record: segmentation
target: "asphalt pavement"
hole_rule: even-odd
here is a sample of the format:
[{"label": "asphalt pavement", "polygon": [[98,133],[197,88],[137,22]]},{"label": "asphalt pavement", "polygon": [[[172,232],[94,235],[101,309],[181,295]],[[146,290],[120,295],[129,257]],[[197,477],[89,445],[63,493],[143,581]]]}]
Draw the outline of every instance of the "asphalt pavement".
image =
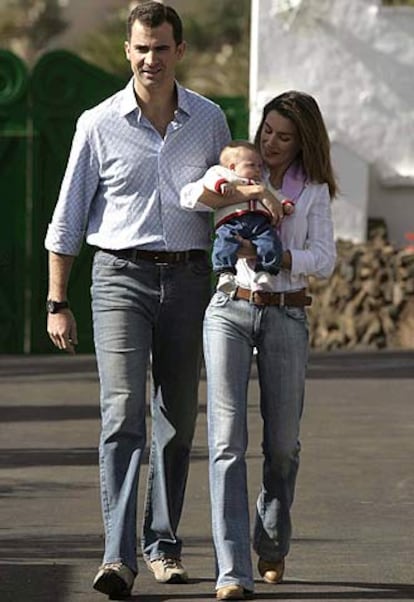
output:
[{"label": "asphalt pavement", "polygon": [[[414,600],[414,351],[400,352],[312,353],[302,429],[301,465],[293,511],[294,533],[283,584],[275,586],[262,583],[256,570],[256,600],[331,601]],[[102,557],[103,543],[97,461],[97,447],[99,435],[98,385],[94,356],[0,356],[0,602],[104,602],[107,598],[91,589],[91,582]],[[140,573],[134,585],[132,602],[188,602],[214,599],[214,559],[211,541],[207,475],[206,390],[204,377],[200,384],[200,408],[180,537],[184,540],[183,561],[191,576],[188,585],[157,585],[139,557]],[[254,368],[249,393],[249,485],[252,516],[261,473],[261,422],[258,409],[258,387]],[[138,520],[141,520],[147,463],[141,471]]]}]

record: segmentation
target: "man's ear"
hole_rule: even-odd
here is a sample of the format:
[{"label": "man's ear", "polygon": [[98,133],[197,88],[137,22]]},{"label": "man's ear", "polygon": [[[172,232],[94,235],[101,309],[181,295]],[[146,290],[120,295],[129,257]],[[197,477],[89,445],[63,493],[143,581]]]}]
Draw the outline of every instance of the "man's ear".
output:
[{"label": "man's ear", "polygon": [[236,166],[235,163],[230,163],[228,167],[230,170],[234,171]]},{"label": "man's ear", "polygon": [[127,60],[130,61],[130,46],[128,41],[125,41],[124,44],[124,49],[126,57]]},{"label": "man's ear", "polygon": [[177,56],[178,60],[181,60],[183,57],[186,51],[187,45],[185,41],[184,40],[178,45],[177,46]]}]

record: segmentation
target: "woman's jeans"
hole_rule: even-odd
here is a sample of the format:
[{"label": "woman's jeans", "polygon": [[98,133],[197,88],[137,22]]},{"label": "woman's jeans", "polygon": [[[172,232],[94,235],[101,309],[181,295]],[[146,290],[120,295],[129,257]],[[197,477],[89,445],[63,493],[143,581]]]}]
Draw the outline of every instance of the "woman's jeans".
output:
[{"label": "woman's jeans", "polygon": [[250,547],[250,529],[245,455],[248,442],[247,413],[247,393],[253,349],[257,347],[257,361],[260,390],[260,409],[263,422],[263,434],[262,449],[264,458],[261,490],[257,500],[253,542],[254,551],[266,561],[277,561],[288,554],[291,535],[290,509],[293,501],[296,477],[299,463],[299,425],[303,407],[305,376],[308,352],[308,328],[305,309],[271,306],[259,307],[243,300],[234,300],[222,292],[216,292],[206,312],[204,323],[204,350],[207,373],[208,397],[208,433],[210,460],[209,464],[213,535],[217,564],[217,588],[236,583],[251,591],[254,587]]},{"label": "woman's jeans", "polygon": [[197,400],[202,341],[202,321],[210,290],[210,269],[208,258],[171,265],[159,265],[142,259],[134,263],[99,250],[94,257],[92,284],[92,302],[95,346],[100,380],[102,426],[99,452],[102,509],[105,529],[104,563],[121,561],[137,573],[137,530],[136,525],[138,476],[146,444],[146,388],[148,367],[151,362],[153,382],[151,403],[152,431],[142,545],[144,556],[151,560],[165,556],[180,558],[181,542],[176,533],[182,509],[197,411]]}]

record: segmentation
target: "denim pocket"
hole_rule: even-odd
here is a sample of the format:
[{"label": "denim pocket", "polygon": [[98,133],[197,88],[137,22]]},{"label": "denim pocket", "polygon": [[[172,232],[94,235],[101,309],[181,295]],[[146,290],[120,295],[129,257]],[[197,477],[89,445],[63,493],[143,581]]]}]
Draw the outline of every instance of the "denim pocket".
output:
[{"label": "denim pocket", "polygon": [[188,264],[191,271],[194,275],[199,276],[208,276],[211,271],[211,266],[209,258],[206,252],[205,257],[195,260],[191,260]]},{"label": "denim pocket", "polygon": [[128,260],[102,251],[97,251],[94,257],[93,262],[93,273],[96,274],[100,272],[104,269],[112,269],[121,270],[128,266]]},{"label": "denim pocket", "polygon": [[285,306],[284,309],[287,316],[295,320],[302,321],[307,321],[307,315],[305,309],[301,307],[291,307]]},{"label": "denim pocket", "polygon": [[209,306],[210,307],[224,307],[228,302],[230,298],[227,294],[221,291],[216,291],[210,301]]}]

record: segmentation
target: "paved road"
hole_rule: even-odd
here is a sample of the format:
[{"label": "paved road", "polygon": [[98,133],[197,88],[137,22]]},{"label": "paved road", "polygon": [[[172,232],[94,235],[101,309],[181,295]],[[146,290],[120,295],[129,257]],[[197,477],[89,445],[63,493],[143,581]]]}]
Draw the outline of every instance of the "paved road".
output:
[{"label": "paved road", "polygon": [[[306,600],[325,601],[414,600],[414,352],[394,352],[313,354],[310,361],[306,408],[302,428],[302,461],[294,510],[294,537],[284,584],[272,587],[256,580],[256,600]],[[57,355],[40,357],[0,357],[0,602],[103,602],[107,598],[91,590],[91,580],[100,561],[103,544],[99,501],[96,447],[99,435],[98,390],[94,357],[88,356],[66,357]],[[140,572],[131,600],[138,602],[188,602],[214,599],[214,561],[210,538],[205,407],[205,381],[200,382],[200,410],[181,534],[185,542],[183,558],[192,578],[190,585],[157,585],[139,559]],[[252,511],[260,473],[260,428],[257,384],[253,370],[249,407],[249,477]],[[141,485],[147,476],[144,464]]]}]

